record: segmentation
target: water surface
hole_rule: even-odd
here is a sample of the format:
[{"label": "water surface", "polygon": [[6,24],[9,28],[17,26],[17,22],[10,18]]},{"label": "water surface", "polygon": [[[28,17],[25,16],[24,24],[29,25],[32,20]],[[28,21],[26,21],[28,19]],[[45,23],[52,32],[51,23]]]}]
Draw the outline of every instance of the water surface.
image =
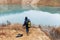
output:
[{"label": "water surface", "polygon": [[23,23],[24,21],[24,17],[26,16],[30,19],[33,24],[35,24],[40,25],[38,24],[47,25],[60,25],[60,7],[50,7],[46,6],[44,7],[42,6],[38,7],[28,6],[30,7],[25,7],[18,5],[4,5],[6,6],[0,5],[0,24],[5,23],[6,23],[7,19],[8,20],[12,23]]}]

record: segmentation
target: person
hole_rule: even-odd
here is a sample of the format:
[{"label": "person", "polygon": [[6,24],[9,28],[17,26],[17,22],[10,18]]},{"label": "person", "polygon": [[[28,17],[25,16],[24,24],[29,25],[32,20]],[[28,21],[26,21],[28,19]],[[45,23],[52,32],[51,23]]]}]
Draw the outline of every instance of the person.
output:
[{"label": "person", "polygon": [[29,34],[29,29],[31,25],[31,21],[27,18],[29,17],[25,17],[25,20],[23,26],[27,27],[26,28],[26,32],[28,36],[29,35],[28,32]]},{"label": "person", "polygon": [[11,23],[11,21],[10,23],[7,19],[7,25],[10,25]]}]

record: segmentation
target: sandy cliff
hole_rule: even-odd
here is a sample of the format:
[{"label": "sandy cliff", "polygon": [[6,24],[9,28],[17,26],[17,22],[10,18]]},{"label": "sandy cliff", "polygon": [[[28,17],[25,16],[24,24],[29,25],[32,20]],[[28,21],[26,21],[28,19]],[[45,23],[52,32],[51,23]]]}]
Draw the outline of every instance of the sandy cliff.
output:
[{"label": "sandy cliff", "polygon": [[0,0],[0,4],[21,4],[21,1],[23,0]]},{"label": "sandy cliff", "polygon": [[[31,30],[29,32],[29,36],[26,35],[25,29],[22,28],[22,25],[18,24],[10,24],[12,25],[3,26],[5,27],[0,27],[0,40],[52,40],[48,37],[50,36],[47,36],[43,31],[42,32],[40,28],[32,28],[28,29]],[[18,34],[23,34],[23,36],[21,37],[16,38],[17,33]]]},{"label": "sandy cliff", "polygon": [[0,4],[15,4],[28,5],[34,5],[41,6],[39,5],[48,6],[60,6],[60,0],[0,0]]}]

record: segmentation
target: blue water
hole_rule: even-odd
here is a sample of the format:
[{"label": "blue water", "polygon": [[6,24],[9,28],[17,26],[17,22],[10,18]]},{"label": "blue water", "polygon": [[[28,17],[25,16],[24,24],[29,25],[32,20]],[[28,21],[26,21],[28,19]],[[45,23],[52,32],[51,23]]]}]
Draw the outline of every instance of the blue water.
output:
[{"label": "blue water", "polygon": [[7,19],[8,20],[12,23],[23,23],[24,21],[24,17],[26,16],[31,20],[32,24],[40,25],[38,24],[45,25],[60,25],[60,7],[46,7],[48,6],[43,7],[39,6],[41,7],[35,7],[37,8],[33,7],[25,8],[21,6],[17,5],[12,5],[14,6],[9,5],[8,8],[4,7],[7,9],[2,9],[0,12],[1,13],[0,16],[0,24],[5,23],[6,23]]}]

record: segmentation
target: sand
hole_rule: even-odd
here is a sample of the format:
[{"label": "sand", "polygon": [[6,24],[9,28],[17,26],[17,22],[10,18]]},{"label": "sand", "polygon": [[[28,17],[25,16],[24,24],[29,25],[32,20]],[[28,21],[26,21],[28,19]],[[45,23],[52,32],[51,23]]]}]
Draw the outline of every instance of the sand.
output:
[{"label": "sand", "polygon": [[[22,27],[22,24],[10,24],[12,25],[7,25],[3,27],[0,27],[0,40],[51,40],[51,38],[48,38],[50,37],[46,35],[41,29],[37,27],[38,28],[34,27],[30,28],[29,31],[29,35],[28,37],[25,30],[26,29]],[[17,34],[23,34],[23,36],[21,37],[17,37],[16,39]]]}]

